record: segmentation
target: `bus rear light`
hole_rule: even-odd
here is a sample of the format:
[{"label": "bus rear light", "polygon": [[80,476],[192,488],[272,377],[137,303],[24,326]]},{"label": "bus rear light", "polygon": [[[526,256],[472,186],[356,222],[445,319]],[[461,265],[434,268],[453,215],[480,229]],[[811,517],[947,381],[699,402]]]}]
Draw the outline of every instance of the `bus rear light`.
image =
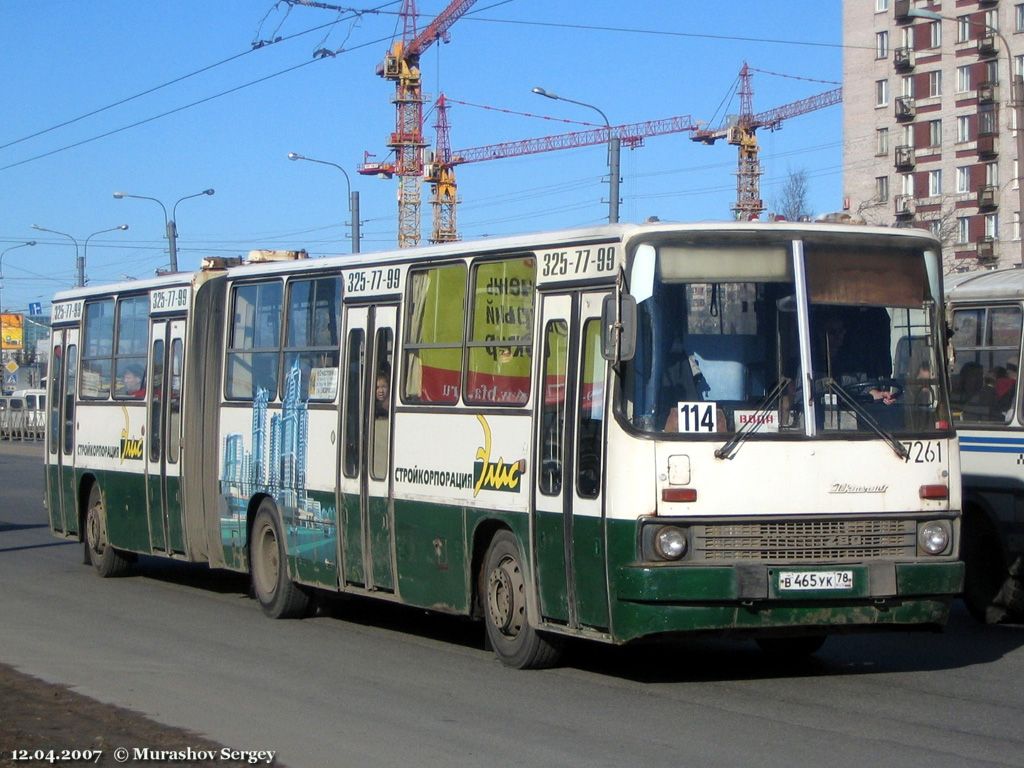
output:
[{"label": "bus rear light", "polygon": [[920,498],[926,500],[945,500],[949,498],[948,486],[941,484],[920,485],[919,492]]},{"label": "bus rear light", "polygon": [[662,500],[665,502],[695,502],[697,499],[697,491],[693,488],[665,488],[662,492]]},{"label": "bus rear light", "polygon": [[946,420],[938,420],[935,424],[936,430],[948,431],[951,427],[951,423]]}]

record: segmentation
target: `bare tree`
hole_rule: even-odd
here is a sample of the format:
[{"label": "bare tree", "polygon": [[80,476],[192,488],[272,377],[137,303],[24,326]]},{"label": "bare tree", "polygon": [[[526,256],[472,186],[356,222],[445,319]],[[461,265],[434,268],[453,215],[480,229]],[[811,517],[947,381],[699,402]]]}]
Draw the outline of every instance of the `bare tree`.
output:
[{"label": "bare tree", "polygon": [[813,212],[809,209],[808,196],[809,189],[807,172],[802,169],[790,171],[781,192],[780,198],[776,201],[775,210],[788,220],[795,221],[813,217]]}]

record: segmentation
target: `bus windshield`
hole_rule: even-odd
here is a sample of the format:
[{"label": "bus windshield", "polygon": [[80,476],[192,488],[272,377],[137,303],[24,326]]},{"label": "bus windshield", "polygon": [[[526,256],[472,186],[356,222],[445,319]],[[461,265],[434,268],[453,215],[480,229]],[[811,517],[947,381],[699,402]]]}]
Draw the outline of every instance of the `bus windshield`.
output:
[{"label": "bus windshield", "polygon": [[624,365],[618,412],[635,430],[670,435],[729,435],[742,431],[757,435],[917,432],[948,429],[948,410],[936,332],[936,306],[922,250],[903,247],[864,247],[807,241],[739,245],[719,240],[714,243],[658,244],[650,294],[638,296],[636,355]]}]

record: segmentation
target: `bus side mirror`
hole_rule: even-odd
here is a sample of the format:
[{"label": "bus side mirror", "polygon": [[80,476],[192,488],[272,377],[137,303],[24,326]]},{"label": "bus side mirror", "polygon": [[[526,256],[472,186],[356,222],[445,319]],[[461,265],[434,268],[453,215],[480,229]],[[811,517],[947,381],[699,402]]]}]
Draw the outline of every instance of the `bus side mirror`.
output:
[{"label": "bus side mirror", "polygon": [[602,308],[601,328],[602,354],[604,359],[616,364],[633,359],[635,354],[637,317],[636,302],[633,296],[616,291],[604,297]]}]

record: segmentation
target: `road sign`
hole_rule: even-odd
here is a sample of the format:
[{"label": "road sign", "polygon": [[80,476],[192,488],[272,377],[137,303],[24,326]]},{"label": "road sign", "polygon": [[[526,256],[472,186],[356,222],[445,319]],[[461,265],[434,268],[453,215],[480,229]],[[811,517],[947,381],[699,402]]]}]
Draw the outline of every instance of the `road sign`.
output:
[{"label": "road sign", "polygon": [[5,384],[12,387],[17,385],[18,379],[16,374],[10,374],[5,377]]},{"label": "road sign", "polygon": [[4,366],[10,375],[16,374],[19,368],[18,364],[11,358]]},{"label": "road sign", "polygon": [[41,302],[30,302],[28,306],[28,314],[37,316],[42,314],[42,307]]}]

